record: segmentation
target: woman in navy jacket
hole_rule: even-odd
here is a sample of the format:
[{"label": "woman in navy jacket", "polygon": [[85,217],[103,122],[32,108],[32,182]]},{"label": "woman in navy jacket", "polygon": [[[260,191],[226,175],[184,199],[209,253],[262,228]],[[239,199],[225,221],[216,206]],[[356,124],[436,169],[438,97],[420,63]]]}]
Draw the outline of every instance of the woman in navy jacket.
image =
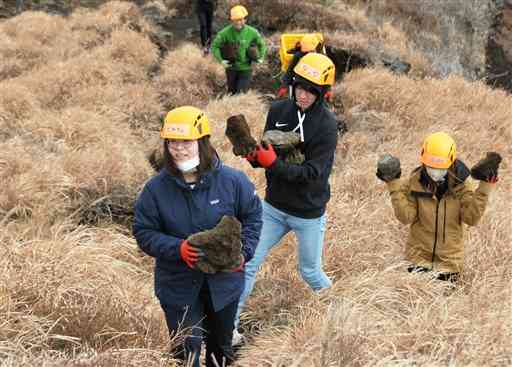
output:
[{"label": "woman in navy jacket", "polygon": [[183,343],[174,350],[175,357],[183,360],[192,359],[195,367],[199,367],[199,358],[204,329],[206,345],[206,366],[215,366],[214,358],[221,365],[228,365],[233,361],[232,340],[233,326],[239,298],[244,286],[243,266],[230,272],[208,274],[195,269],[195,264],[202,253],[185,240],[194,233],[214,228],[218,224],[223,215],[235,216],[242,225],[242,252],[246,263],[252,258],[259,238],[262,224],[262,214],[261,203],[254,186],[244,173],[222,164],[209,140],[210,132],[207,118],[201,110],[188,106],[175,108],[167,114],[161,133],[164,143],[163,149],[165,165],[158,175],[148,181],[136,201],[133,232],[139,246],[144,252],[156,258],[155,275],[155,291],[164,312],[170,334],[174,335],[178,330],[189,329]]}]

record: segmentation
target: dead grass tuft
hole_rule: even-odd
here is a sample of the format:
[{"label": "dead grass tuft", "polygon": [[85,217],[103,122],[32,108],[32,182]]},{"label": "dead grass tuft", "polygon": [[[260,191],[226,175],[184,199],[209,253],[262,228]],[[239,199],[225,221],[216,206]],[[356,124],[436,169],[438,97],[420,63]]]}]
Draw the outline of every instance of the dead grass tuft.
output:
[{"label": "dead grass tuft", "polygon": [[198,107],[204,107],[209,99],[215,96],[223,89],[225,81],[225,73],[223,68],[211,56],[204,57],[201,50],[196,46],[191,44],[185,44],[167,54],[161,65],[161,73],[156,80],[156,87],[160,94],[160,99],[166,111],[182,105],[195,105]]},{"label": "dead grass tuft", "polygon": [[[130,344],[132,348],[141,348],[164,344],[167,337],[159,309],[152,296],[152,288],[147,286],[150,273],[141,267],[141,259],[132,240],[114,231],[80,228],[70,231],[55,227],[49,230],[55,237],[45,240],[36,238],[28,242],[20,238],[10,238],[1,263],[3,276],[0,289],[7,290],[9,304],[2,302],[1,323],[26,325],[24,334],[19,326],[2,328],[2,340],[17,341],[17,348],[24,350],[31,348],[75,351],[81,348],[92,348],[99,351]],[[25,314],[27,309],[31,309],[29,318]]]}]

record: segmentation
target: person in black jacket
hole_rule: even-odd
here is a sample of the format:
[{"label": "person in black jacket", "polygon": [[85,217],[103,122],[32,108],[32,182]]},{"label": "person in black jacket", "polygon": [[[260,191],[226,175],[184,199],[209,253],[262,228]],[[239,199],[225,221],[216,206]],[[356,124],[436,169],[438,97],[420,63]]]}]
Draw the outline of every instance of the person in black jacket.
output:
[{"label": "person in black jacket", "polygon": [[[262,212],[260,200],[256,194],[254,186],[244,173],[222,164],[210,142],[210,130],[208,120],[203,111],[191,106],[183,106],[174,109],[167,114],[160,136],[163,140],[164,168],[147,182],[136,201],[133,233],[141,250],[155,258],[155,292],[163,310],[171,338],[182,332],[183,342],[176,345],[172,352],[175,358],[186,361],[193,360],[186,366],[199,367],[203,336],[206,346],[206,367],[229,366],[235,360],[231,342],[238,299],[244,288],[244,261],[250,261],[258,241],[262,224],[261,216]],[[203,258],[207,257],[206,250],[193,240],[194,236],[215,228],[227,216],[236,218],[240,225],[236,231],[240,236],[240,255],[236,266],[212,271],[200,266]],[[219,248],[218,254],[230,255]]]},{"label": "person in black jacket", "polygon": [[322,269],[322,257],[326,220],[325,209],[330,197],[330,188],[328,180],[332,169],[337,142],[337,131],[336,118],[323,101],[323,96],[334,82],[335,68],[333,63],[327,56],[317,53],[309,53],[302,58],[294,69],[293,92],[293,100],[286,99],[273,102],[267,117],[265,131],[271,130],[294,131],[300,134],[301,142],[298,147],[306,159],[300,164],[292,164],[285,162],[284,158],[276,153],[272,145],[259,146],[245,158],[253,165],[265,168],[267,186],[263,208],[263,228],[253,259],[246,264],[245,275],[245,287],[239,302],[233,344],[239,344],[240,336],[237,330],[240,312],[254,285],[256,273],[269,252],[289,231],[293,231],[298,238],[299,269],[301,276],[312,289],[316,291],[331,287],[331,281]]},{"label": "person in black jacket", "polygon": [[[322,42],[317,34],[305,34],[295,48],[286,52],[293,54],[293,57],[288,66],[286,71],[281,79],[281,85],[277,92],[277,97],[280,98],[285,96],[291,89],[294,75],[293,71],[295,67],[298,63],[302,57],[311,52],[323,53],[322,51],[324,47]],[[293,97],[290,91],[290,98]]]},{"label": "person in black jacket", "polygon": [[196,7],[196,11],[198,18],[200,26],[200,31],[201,43],[205,56],[209,53],[210,46],[212,39],[212,31],[213,17],[215,10],[217,6],[217,0],[197,0]]}]

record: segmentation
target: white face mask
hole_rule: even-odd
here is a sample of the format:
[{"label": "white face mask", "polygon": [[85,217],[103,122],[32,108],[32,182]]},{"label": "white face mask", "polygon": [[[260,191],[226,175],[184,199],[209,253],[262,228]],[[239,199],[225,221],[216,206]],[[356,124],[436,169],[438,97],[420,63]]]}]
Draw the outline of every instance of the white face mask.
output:
[{"label": "white face mask", "polygon": [[429,167],[426,167],[427,174],[429,175],[432,180],[436,182],[440,182],[444,181],[447,174],[447,169],[441,169]]},{"label": "white face mask", "polygon": [[199,156],[196,156],[192,158],[187,160],[181,161],[176,162],[176,165],[179,170],[185,173],[189,172],[196,168],[199,165],[200,161]]}]

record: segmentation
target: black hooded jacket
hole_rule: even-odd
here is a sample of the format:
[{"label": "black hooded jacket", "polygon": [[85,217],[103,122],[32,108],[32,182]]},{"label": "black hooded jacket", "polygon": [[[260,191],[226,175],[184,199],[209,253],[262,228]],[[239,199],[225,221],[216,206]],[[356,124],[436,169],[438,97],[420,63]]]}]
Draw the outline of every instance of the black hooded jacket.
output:
[{"label": "black hooded jacket", "polygon": [[[282,159],[277,159],[266,171],[267,186],[265,199],[269,204],[291,215],[303,218],[316,218],[322,216],[325,211],[326,205],[330,198],[330,188],[328,180],[332,169],[337,142],[337,128],[336,119],[332,112],[326,108],[321,99],[303,114],[293,100],[281,100],[273,103],[267,116],[265,130],[297,131],[303,137],[302,142],[298,147],[305,157],[305,161],[301,165],[285,163]],[[302,124],[300,124],[299,116],[303,118]]]}]

